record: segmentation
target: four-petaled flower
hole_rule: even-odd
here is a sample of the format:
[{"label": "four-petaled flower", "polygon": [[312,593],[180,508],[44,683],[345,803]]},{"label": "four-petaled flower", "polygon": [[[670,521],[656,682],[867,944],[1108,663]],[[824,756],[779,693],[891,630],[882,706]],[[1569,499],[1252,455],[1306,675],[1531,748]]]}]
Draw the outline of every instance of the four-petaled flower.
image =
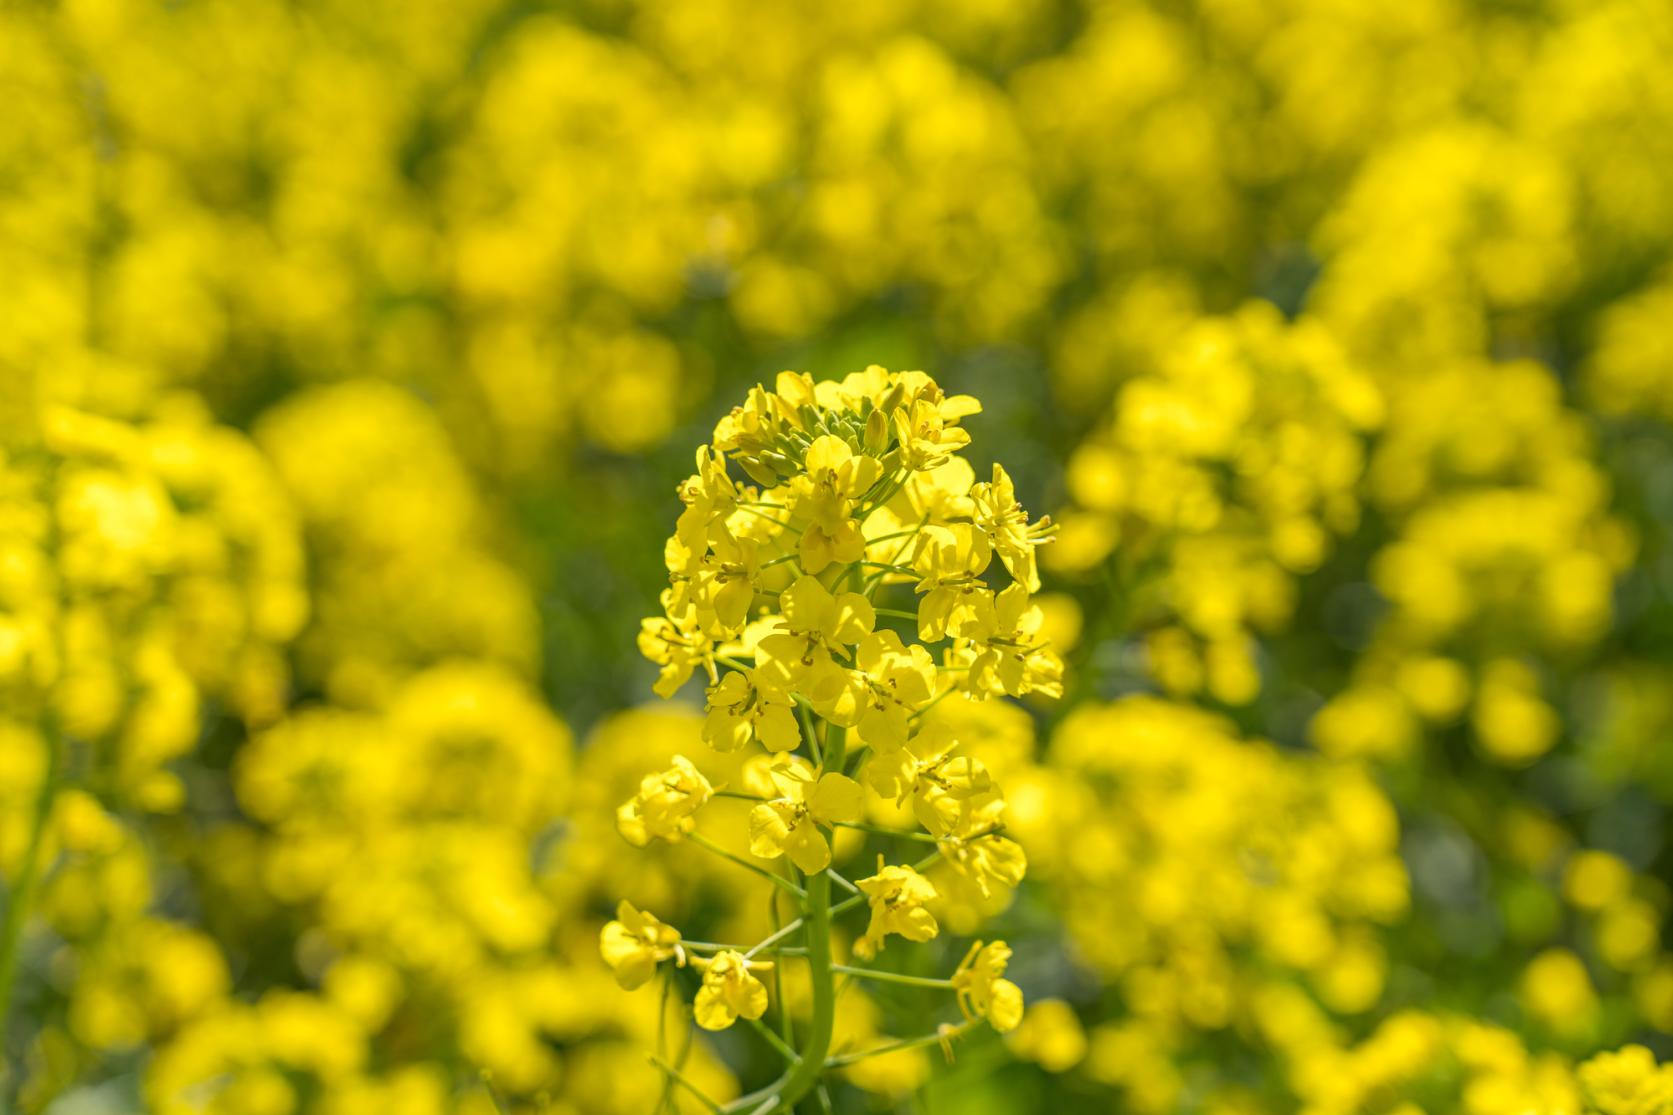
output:
[{"label": "four-petaled flower", "polygon": [[863,771],[868,785],[882,797],[892,798],[902,806],[911,797],[915,814],[926,830],[938,834],[955,828],[973,800],[991,794],[993,782],[985,766],[975,757],[951,754],[960,743],[948,726],[939,723],[930,725],[900,748],[874,754]]},{"label": "four-petaled flower", "polygon": [[1011,888],[1019,885],[1026,871],[1027,859],[1021,845],[1002,835],[1005,803],[996,791],[959,801],[957,811],[941,809],[925,819],[934,823],[925,825],[937,838],[942,855],[951,866],[973,881],[984,896],[990,895],[994,882]]},{"label": "four-petaled flower", "polygon": [[840,724],[850,724],[860,711],[860,680],[837,662],[836,657],[850,658],[849,648],[872,631],[876,617],[874,607],[864,596],[849,591],[834,596],[818,579],[803,575],[779,596],[785,633],[769,635],[756,646],[759,668],[771,685],[802,694],[821,715]]},{"label": "four-petaled flower", "polygon": [[750,853],[766,859],[786,854],[803,873],[812,874],[824,870],[831,861],[830,847],[818,825],[857,821],[862,811],[862,792],[859,784],[837,772],[824,773],[815,783],[811,772],[804,763],[794,762],[773,770],[772,776],[781,796],[756,806],[749,816]]},{"label": "four-petaled flower", "polygon": [[699,1025],[708,1030],[722,1030],[732,1025],[738,1017],[759,1019],[768,1006],[768,996],[765,986],[752,974],[752,970],[770,970],[773,966],[771,962],[749,960],[735,950],[725,950],[708,959],[693,957],[693,963],[703,970],[703,981],[695,1000],[695,1018]]},{"label": "four-petaled flower", "polygon": [[[927,392],[894,411],[894,431],[900,447],[902,463],[916,471],[933,470],[945,462],[951,455],[969,444],[969,434],[955,424],[963,417],[980,412],[980,405],[970,396],[931,398]],[[933,394],[939,395],[938,387]]]},{"label": "four-petaled flower", "polygon": [[637,909],[624,899],[618,905],[617,918],[604,925],[600,935],[600,951],[605,962],[612,970],[619,985],[627,990],[632,990],[649,981],[661,961],[679,955],[680,934],[676,929],[660,921],[649,912]]},{"label": "four-petaled flower", "polygon": [[798,477],[793,487],[792,509],[797,519],[806,521],[797,551],[804,574],[817,574],[832,562],[849,563],[861,559],[866,543],[860,524],[853,516],[853,501],[872,487],[881,474],[882,464],[874,457],[857,454],[844,439],[828,434],[813,440],[804,457],[806,476]]},{"label": "four-petaled flower", "polygon": [[987,537],[971,525],[959,523],[948,526],[926,526],[919,533],[913,565],[920,578],[916,591],[925,594],[918,611],[919,638],[926,642],[938,642],[949,635],[963,636],[965,627],[976,618],[979,607],[993,595],[979,576],[991,562],[992,550]]},{"label": "four-petaled flower", "polygon": [[889,933],[897,934],[916,942],[928,941],[939,932],[938,922],[924,905],[938,897],[934,885],[910,866],[885,866],[880,855],[878,873],[855,884],[870,902],[871,918],[866,934],[854,942],[853,949],[856,955],[866,959],[873,958]]},{"label": "four-petaled flower", "polygon": [[1012,578],[1030,592],[1037,592],[1040,587],[1035,551],[1037,546],[1049,540],[1055,528],[1048,515],[1031,527],[1026,512],[1016,499],[1013,482],[1002,466],[995,461],[992,471],[992,482],[975,484],[969,492],[974,508],[974,521],[990,540]]},{"label": "four-petaled flower", "polygon": [[678,842],[695,827],[694,813],[712,797],[712,785],[686,757],[675,755],[670,770],[648,775],[642,780],[638,794],[617,809],[617,828],[631,844],[641,847],[658,838],[673,843]]},{"label": "four-petaled flower", "polygon": [[1016,582],[994,597],[982,601],[964,632],[970,640],[969,654],[970,686],[981,691],[1019,696],[1036,691],[1049,696],[1062,696],[1062,662],[1049,652],[1040,634],[1045,622],[1041,608],[1031,601],[1026,587]]},{"label": "four-petaled flower", "polygon": [[909,733],[911,715],[928,704],[934,693],[937,681],[937,666],[928,651],[920,645],[904,646],[898,634],[892,631],[880,631],[867,636],[857,647],[856,666],[868,685],[856,727],[857,738],[875,752],[885,753],[897,750],[905,744]]},{"label": "four-petaled flower", "polygon": [[653,689],[660,697],[669,698],[688,680],[698,665],[702,665],[713,674],[713,640],[704,633],[695,606],[681,602],[681,594],[671,587],[661,592],[664,616],[643,618],[637,643],[640,653],[662,668]]},{"label": "four-petaled flower", "polygon": [[753,737],[769,751],[782,752],[794,749],[802,736],[789,700],[783,692],[763,683],[753,670],[750,674],[734,671],[726,674],[717,685],[707,691],[707,713],[703,729],[703,738],[714,750],[725,753],[738,750]]}]

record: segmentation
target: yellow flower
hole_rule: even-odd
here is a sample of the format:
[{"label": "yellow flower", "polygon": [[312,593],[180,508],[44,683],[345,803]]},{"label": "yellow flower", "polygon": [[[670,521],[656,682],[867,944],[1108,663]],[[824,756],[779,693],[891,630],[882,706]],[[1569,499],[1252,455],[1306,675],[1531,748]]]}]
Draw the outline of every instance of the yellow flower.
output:
[{"label": "yellow flower", "polygon": [[739,1017],[759,1019],[769,1005],[765,986],[751,973],[751,969],[770,970],[773,965],[769,962],[747,960],[739,951],[725,950],[709,959],[693,958],[693,962],[703,970],[703,982],[695,1000],[695,1017],[699,1025],[708,1030],[721,1030],[730,1027]]},{"label": "yellow flower", "polygon": [[1041,609],[1031,602],[1027,589],[1019,583],[1009,586],[995,597],[982,599],[968,631],[975,652],[969,664],[969,688],[975,693],[1022,695],[1037,691],[1054,698],[1062,695],[1062,663],[1039,638],[1044,619]]},{"label": "yellow flower", "polygon": [[1047,999],[1036,1003],[1027,1011],[1020,1027],[1008,1036],[1006,1043],[1014,1055],[1037,1063],[1048,1072],[1058,1073],[1066,1072],[1085,1059],[1088,1047],[1086,1035],[1073,1008],[1062,999]]},{"label": "yellow flower", "polygon": [[[933,470],[970,443],[969,433],[953,425],[961,415],[961,406],[953,403],[955,399],[973,401],[967,396],[960,396],[938,404],[926,398],[920,398],[894,411],[893,417],[896,436],[899,442],[902,465],[914,471]],[[980,409],[978,404],[975,409],[963,413],[977,413]]]},{"label": "yellow flower", "polygon": [[1639,1045],[1628,1045],[1616,1052],[1599,1054],[1579,1067],[1578,1078],[1590,1108],[1606,1115],[1657,1115],[1673,1109],[1673,1067],[1657,1064],[1651,1050]]},{"label": "yellow flower", "polygon": [[1584,1031],[1598,1009],[1598,998],[1585,964],[1574,952],[1554,946],[1543,951],[1530,961],[1523,974],[1519,989],[1522,1004],[1529,1014],[1555,1029],[1571,1033]]},{"label": "yellow flower", "polygon": [[[995,792],[962,802],[946,829],[928,826],[937,837],[943,856],[951,866],[973,881],[984,896],[990,895],[993,882],[1012,887],[1019,885],[1027,869],[1027,858],[1020,844],[1000,834],[1005,801]],[[941,810],[932,818],[939,824],[948,813]]]},{"label": "yellow flower", "polygon": [[677,520],[676,534],[692,548],[700,547],[708,538],[711,525],[725,520],[735,508],[740,491],[726,474],[725,457],[708,446],[699,446],[696,456],[697,472],[679,486],[677,494],[686,507]]},{"label": "yellow flower", "polygon": [[992,550],[986,536],[969,524],[953,524],[949,526],[928,525],[921,530],[913,560],[914,567],[921,577],[916,592],[926,594],[918,610],[919,638],[927,643],[947,638],[949,631],[956,636],[964,634],[964,627],[975,620],[980,602],[991,597],[991,592],[979,578],[991,560]]},{"label": "yellow flower", "polygon": [[880,631],[867,636],[857,647],[856,663],[869,688],[856,728],[856,737],[879,754],[897,750],[907,742],[911,714],[927,705],[934,694],[937,678],[936,664],[928,651],[920,645],[904,646],[898,634],[892,631]]},{"label": "yellow flower", "polygon": [[911,514],[903,520],[917,523],[921,518],[936,523],[967,518],[973,513],[968,494],[974,482],[974,469],[964,458],[952,457],[938,469],[913,474],[901,491]]},{"label": "yellow flower", "polygon": [[832,562],[849,563],[862,559],[866,543],[859,523],[852,518],[853,501],[871,487],[881,474],[882,464],[874,457],[856,454],[844,439],[828,434],[813,440],[805,455],[806,474],[793,481],[791,507],[796,519],[808,521],[800,538],[798,555],[804,574],[817,574]]},{"label": "yellow flower", "polygon": [[878,794],[902,804],[911,796],[919,822],[932,832],[945,832],[959,824],[966,802],[992,791],[992,780],[983,763],[972,757],[951,754],[960,744],[949,725],[934,722],[900,748],[873,756],[865,767],[866,782]]},{"label": "yellow flower", "polygon": [[757,654],[765,677],[776,687],[801,693],[821,715],[844,724],[851,723],[859,712],[859,681],[834,661],[833,654],[849,657],[848,647],[862,640],[875,625],[875,609],[865,597],[849,591],[835,596],[814,577],[802,576],[779,596],[785,633],[767,636],[758,645]]},{"label": "yellow flower", "polygon": [[665,612],[664,616],[642,619],[637,645],[643,656],[662,668],[653,689],[660,697],[669,698],[687,681],[700,663],[712,671],[713,642],[702,630],[695,607],[681,603],[675,589],[664,589],[661,597]]},{"label": "yellow flower", "polygon": [[636,846],[643,847],[656,837],[676,844],[695,827],[694,814],[712,797],[712,786],[686,757],[675,755],[670,770],[646,775],[637,794],[617,810],[617,827],[623,837]]},{"label": "yellow flower", "polygon": [[868,897],[872,917],[865,935],[853,943],[854,954],[866,959],[872,958],[883,945],[887,935],[893,933],[915,942],[928,941],[940,931],[937,921],[924,905],[938,897],[934,885],[910,866],[885,866],[880,855],[878,873],[856,883],[860,891]]},{"label": "yellow flower", "polygon": [[800,870],[809,875],[824,870],[832,860],[829,846],[818,826],[858,820],[862,810],[862,792],[859,785],[841,773],[829,772],[820,777],[809,792],[812,774],[805,764],[797,762],[775,769],[771,775],[782,796],[756,806],[750,813],[750,852],[758,857],[771,858],[787,854]]},{"label": "yellow flower", "polygon": [[699,621],[706,629],[732,633],[740,629],[747,620],[760,569],[759,546],[753,539],[736,537],[724,528],[718,528],[709,535],[709,551],[697,562],[691,590]]},{"label": "yellow flower", "polygon": [[974,943],[952,978],[960,1008],[967,1019],[985,1017],[997,1032],[1006,1033],[1016,1028],[1022,1020],[1024,1003],[1021,991],[1014,982],[1002,978],[1013,951],[1002,941],[995,941],[985,946],[979,941]]},{"label": "yellow flower", "polygon": [[707,694],[707,715],[703,729],[703,739],[718,752],[736,751],[753,737],[771,752],[784,752],[794,749],[800,741],[800,730],[788,699],[783,693],[760,683],[756,670],[745,673],[735,671],[727,673]]},{"label": "yellow flower", "polygon": [[1030,528],[1027,514],[1015,497],[1013,482],[1000,464],[995,462],[992,469],[992,482],[975,484],[970,491],[976,524],[991,541],[1006,568],[1015,580],[1030,592],[1038,592],[1040,585],[1034,549],[1048,539],[1054,529],[1048,516]]},{"label": "yellow flower", "polygon": [[600,935],[600,953],[622,988],[632,990],[646,983],[654,974],[657,964],[676,955],[680,937],[678,930],[661,922],[647,911],[640,911],[624,899],[618,904],[617,918],[604,925]]}]

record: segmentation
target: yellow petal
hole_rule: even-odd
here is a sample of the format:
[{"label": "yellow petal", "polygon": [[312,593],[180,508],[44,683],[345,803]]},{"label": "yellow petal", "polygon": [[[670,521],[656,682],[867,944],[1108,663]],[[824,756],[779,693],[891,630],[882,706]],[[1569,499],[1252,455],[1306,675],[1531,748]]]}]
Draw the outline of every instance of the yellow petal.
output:
[{"label": "yellow petal", "polygon": [[852,779],[840,773],[830,772],[822,776],[817,784],[809,801],[810,811],[818,821],[828,824],[835,822],[853,822],[860,818],[863,807],[863,792],[861,786]]},{"label": "yellow petal", "polygon": [[800,729],[795,717],[788,706],[776,705],[767,708],[756,721],[756,737],[768,751],[781,752],[793,750],[800,742]]},{"label": "yellow petal", "polygon": [[694,1010],[696,1020],[701,1027],[710,1030],[723,1030],[732,1025],[736,1017],[721,988],[713,984],[705,983],[696,996]]},{"label": "yellow petal", "polygon": [[630,800],[619,807],[617,811],[617,827],[620,834],[631,844],[637,847],[645,847],[649,842],[649,834],[640,814],[636,800]]},{"label": "yellow petal", "polygon": [[730,629],[741,627],[747,618],[749,605],[754,595],[754,584],[748,577],[739,577],[730,580],[714,594],[713,606],[721,624]]},{"label": "yellow petal", "polygon": [[929,911],[921,908],[906,911],[897,930],[903,937],[916,942],[928,941],[938,934],[939,928],[937,921]]},{"label": "yellow petal", "polygon": [[752,854],[764,858],[774,858],[784,853],[791,833],[783,813],[772,804],[764,803],[752,809],[749,820],[750,838],[749,848]]},{"label": "yellow petal", "polygon": [[[804,571],[810,574],[817,574],[837,559],[836,546],[834,540],[817,526],[810,526],[804,532],[798,544],[798,561]],[[786,607],[785,612],[788,619],[789,611]]]},{"label": "yellow petal", "polygon": [[806,471],[810,474],[815,474],[822,470],[839,468],[855,456],[849,445],[842,439],[833,435],[824,435],[814,440],[807,450],[805,457]]},{"label": "yellow petal", "polygon": [[616,982],[628,991],[641,986],[656,972],[656,957],[618,921],[611,921],[599,935],[599,952],[616,976]]},{"label": "yellow petal", "polygon": [[834,602],[831,594],[815,577],[803,575],[780,594],[780,609],[792,629],[798,631],[818,630],[823,625]]},{"label": "yellow petal", "polygon": [[1020,1023],[1024,1012],[1024,1000],[1020,988],[1010,980],[998,979],[992,984],[990,1001],[987,1013],[988,1020],[997,1032],[1004,1033],[1014,1030]]},{"label": "yellow petal", "polygon": [[804,874],[815,874],[825,869],[831,861],[830,849],[823,836],[811,822],[805,821],[790,832],[783,849]]},{"label": "yellow petal", "polygon": [[857,593],[848,592],[835,599],[835,617],[824,634],[835,641],[846,644],[855,644],[874,629],[876,618],[874,606],[863,596]]},{"label": "yellow petal", "polygon": [[750,1019],[758,1019],[763,1015],[768,1005],[768,997],[764,984],[745,972],[740,981],[734,985],[728,997],[731,1007],[739,1016]]}]

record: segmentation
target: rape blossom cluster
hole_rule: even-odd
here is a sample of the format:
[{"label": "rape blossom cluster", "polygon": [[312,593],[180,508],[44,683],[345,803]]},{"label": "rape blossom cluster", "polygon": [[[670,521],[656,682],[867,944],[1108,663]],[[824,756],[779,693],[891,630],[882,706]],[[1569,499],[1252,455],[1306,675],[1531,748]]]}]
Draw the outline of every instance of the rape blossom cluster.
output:
[{"label": "rape blossom cluster", "polygon": [[[832,966],[831,920],[852,905],[869,909],[869,924],[847,942],[856,958],[874,961],[892,936],[923,943],[938,936],[937,887],[920,872],[942,860],[984,895],[1021,884],[1026,854],[1008,834],[1004,791],[948,725],[923,719],[941,701],[1060,695],[1062,664],[1042,633],[1035,549],[1052,537],[1050,520],[1030,522],[1002,465],[980,482],[962,455],[971,438],[960,422],[981,410],[974,398],[946,394],[923,372],[891,373],[874,366],[834,382],[783,372],[771,392],[760,386],[720,421],[678,493],[684,508],[664,550],[671,585],[662,594],[663,615],[643,621],[639,649],[661,668],[656,690],[667,697],[699,672],[707,684],[703,739],[716,753],[746,752],[736,783],[717,786],[684,754],[650,775],[617,811],[617,828],[632,845],[691,840],[765,878],[800,902],[799,918],[750,948],[685,943],[677,930],[625,901],[601,935],[601,951],[625,988],[639,987],[665,962],[701,972],[694,1020],[711,1031],[763,1017],[772,1002],[761,977],[786,961],[761,957],[780,941],[806,955],[814,999],[808,1044],[764,1096],[787,1108],[816,1084],[830,1045],[833,970],[859,978],[902,979],[887,970]],[[997,941],[973,946],[948,980],[917,980],[952,990],[966,1023],[929,1039],[944,1041],[983,1018],[1004,1033],[1022,1021],[1023,997],[1004,975],[1012,950]],[[842,828],[894,836],[896,846],[934,848],[925,861],[892,863],[880,852],[874,873],[848,882],[833,869],[832,836]],[[748,800],[747,859],[729,851],[699,818],[717,794]],[[899,831],[866,823],[875,805],[900,811],[917,827]],[[833,878],[851,897],[831,905]]]}]

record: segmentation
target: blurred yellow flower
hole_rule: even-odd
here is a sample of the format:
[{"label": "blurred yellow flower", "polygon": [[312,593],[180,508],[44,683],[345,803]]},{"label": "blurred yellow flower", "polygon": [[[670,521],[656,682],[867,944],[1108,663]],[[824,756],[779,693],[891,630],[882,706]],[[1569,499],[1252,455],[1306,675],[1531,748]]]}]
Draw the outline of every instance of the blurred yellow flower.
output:
[{"label": "blurred yellow flower", "polygon": [[713,789],[702,773],[686,757],[677,755],[673,759],[673,766],[666,771],[645,776],[636,795],[618,808],[616,816],[618,832],[630,843],[642,848],[655,838],[676,843],[695,828],[695,813],[712,797]]}]

